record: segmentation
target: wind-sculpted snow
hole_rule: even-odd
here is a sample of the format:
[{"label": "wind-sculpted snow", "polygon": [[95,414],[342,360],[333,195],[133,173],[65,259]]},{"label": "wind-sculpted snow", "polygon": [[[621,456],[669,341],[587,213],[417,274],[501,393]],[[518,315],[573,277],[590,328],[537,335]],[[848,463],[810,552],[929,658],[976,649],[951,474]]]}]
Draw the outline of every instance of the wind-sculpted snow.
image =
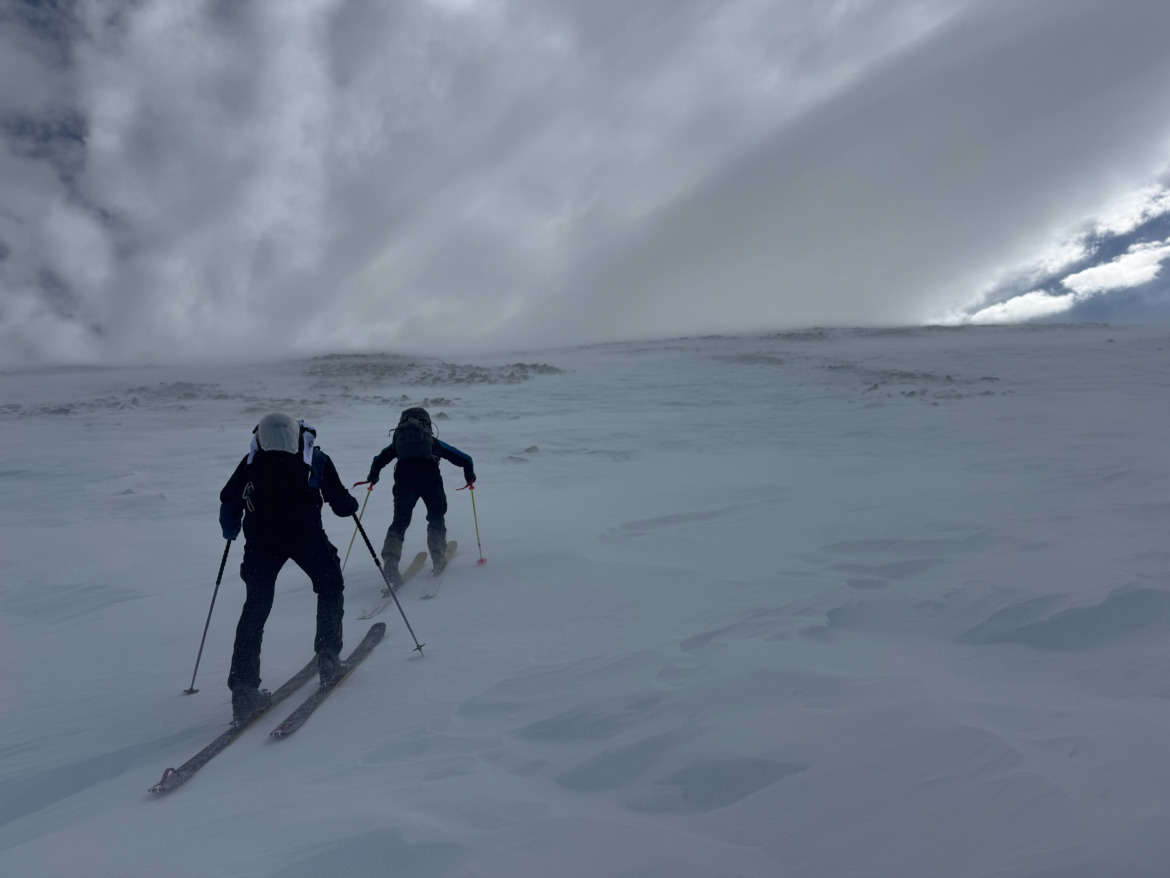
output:
[{"label": "wind-sculpted snow", "polygon": [[960,639],[964,642],[978,644],[1019,643],[1043,650],[1058,651],[1084,650],[1124,642],[1147,630],[1163,641],[1170,629],[1170,592],[1160,589],[1125,587],[1113,591],[1100,602],[1091,606],[1069,608],[1057,611],[1052,606],[1054,600],[1036,599],[997,611],[993,616],[964,634]]},{"label": "wind-sculpted snow", "polygon": [[[374,392],[383,387],[403,388],[509,384],[519,384],[537,376],[556,376],[564,371],[549,364],[519,362],[492,366],[458,365],[432,361],[418,361],[392,355],[339,355],[314,359],[285,368],[293,394],[283,396],[239,390],[238,382],[158,381],[91,398],[60,398],[45,402],[0,404],[0,418],[72,415],[128,411],[139,408],[187,411],[203,403],[237,402],[243,411],[263,414],[278,409],[290,409],[323,411],[338,404],[361,403],[416,405],[453,404],[444,397],[416,401],[406,394],[390,397]],[[247,367],[240,367],[239,375],[247,375]],[[121,374],[127,370],[111,370],[111,374]],[[263,370],[270,375],[271,366]]]},{"label": "wind-sculpted snow", "polygon": [[519,362],[491,367],[430,361],[420,362],[403,357],[386,355],[333,355],[314,358],[304,370],[307,375],[335,380],[342,379],[364,384],[392,383],[406,386],[427,385],[515,384],[524,382],[534,375],[560,374],[562,370],[547,364]]},{"label": "wind-sculpted snow", "polygon": [[179,381],[131,387],[117,393],[90,398],[35,404],[11,404],[0,408],[0,416],[28,417],[128,412],[136,410],[187,412],[210,403],[235,403],[240,411],[266,412],[281,408],[300,407],[323,407],[331,404],[331,397],[318,392],[311,396],[283,397],[227,390],[223,385],[215,383],[205,384]]},{"label": "wind-sculpted snow", "polygon": [[[0,488],[0,874],[26,876],[400,876],[404,878],[856,876],[902,878],[1151,878],[1169,860],[1170,680],[1165,654],[1170,628],[1168,329],[1099,327],[823,329],[747,337],[682,338],[480,358],[470,367],[381,354],[268,364],[26,372],[0,374]],[[242,596],[240,543],[231,546],[193,696],[185,697],[224,545],[217,520],[219,490],[244,452],[259,415],[276,408],[311,421],[347,484],[363,478],[403,407],[426,405],[446,440],[476,459],[476,518],[458,470],[446,466],[449,535],[463,544],[433,601],[412,582],[399,597],[426,650],[421,658],[392,607],[386,640],[287,744],[265,740],[282,715],[267,718],[164,801],[144,791],[221,732],[231,713],[225,681]],[[287,565],[265,633],[262,672],[266,686],[287,679],[311,654],[315,596],[305,575]],[[348,647],[365,632],[355,617],[379,592],[382,579],[359,540],[345,566]],[[367,495],[363,524],[376,543],[391,520],[389,478]],[[325,511],[325,529],[344,556],[354,528]],[[407,553],[426,548],[422,509],[407,534]]]}]

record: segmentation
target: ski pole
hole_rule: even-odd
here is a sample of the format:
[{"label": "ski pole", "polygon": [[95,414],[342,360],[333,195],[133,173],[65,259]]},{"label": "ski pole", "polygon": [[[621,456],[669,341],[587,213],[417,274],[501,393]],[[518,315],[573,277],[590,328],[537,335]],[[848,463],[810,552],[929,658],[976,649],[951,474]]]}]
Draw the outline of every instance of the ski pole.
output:
[{"label": "ski pole", "polygon": [[354,517],[357,529],[361,534],[366,545],[387,586],[412,637],[416,645],[415,650],[423,656],[422,649],[424,645],[419,642],[396,595],[392,582],[386,575],[385,571],[363,527],[355,513]]},{"label": "ski pole", "polygon": [[190,695],[199,692],[194,687],[195,680],[200,662],[216,598],[221,582],[232,540],[227,540],[216,580],[212,598],[200,645],[198,652],[190,688],[183,690],[183,694]]},{"label": "ski pole", "polygon": [[479,557],[476,563],[480,565],[486,564],[487,560],[483,555],[480,539],[474,494],[474,483],[469,483],[463,487],[456,490],[469,489],[473,508],[473,519],[475,523],[475,527],[477,539],[477,546],[479,553]]},{"label": "ski pole", "polygon": [[[358,522],[364,514],[364,510],[374,486],[364,481],[354,483],[353,488],[363,484],[368,484],[367,493],[366,497],[358,514],[357,518]],[[357,534],[357,528],[355,527],[345,558],[341,566],[343,572],[345,567]]]}]

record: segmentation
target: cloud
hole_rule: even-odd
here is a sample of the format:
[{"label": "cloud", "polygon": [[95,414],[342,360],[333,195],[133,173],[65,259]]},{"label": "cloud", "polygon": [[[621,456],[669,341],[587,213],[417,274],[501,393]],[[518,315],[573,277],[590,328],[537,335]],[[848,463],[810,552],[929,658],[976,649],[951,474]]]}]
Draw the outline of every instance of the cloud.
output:
[{"label": "cloud", "polygon": [[1042,291],[1032,291],[1015,297],[1009,300],[986,307],[972,314],[961,322],[977,324],[998,324],[1027,322],[1064,313],[1077,304],[1078,296],[1074,294],[1058,295],[1051,295]]},{"label": "cloud", "polygon": [[1121,191],[1139,187],[1165,162],[1168,59],[1151,31],[1170,26],[1170,7],[1147,3],[1041,3],[988,4],[970,8],[926,40],[871,70],[866,79],[777,131],[738,161],[712,174],[630,240],[629,246],[575,283],[558,305],[574,325],[627,334],[738,331],[775,325],[916,323],[931,319],[966,301],[996,266],[1020,261],[1075,217],[1087,215]]},{"label": "cloud", "polygon": [[1133,287],[1150,282],[1159,275],[1162,262],[1170,257],[1170,241],[1133,245],[1125,255],[1106,264],[1095,266],[1065,277],[1061,282],[1064,286],[1080,296]]},{"label": "cloud", "polygon": [[1043,249],[1034,265],[1029,266],[1031,274],[1036,278],[1054,275],[1089,258],[1093,253],[1095,248],[1087,239],[1087,235],[1079,235],[1072,240],[1061,241]]},{"label": "cloud", "polygon": [[1024,322],[1053,317],[1070,312],[1076,307],[1103,293],[1134,288],[1150,283],[1159,276],[1162,263],[1170,257],[1170,240],[1133,244],[1126,253],[1106,263],[1102,263],[1064,277],[1060,283],[1072,292],[1065,294],[1051,294],[1042,290],[1033,290],[974,310],[966,314],[952,315],[943,321],[950,324],[965,323],[1007,323]]},{"label": "cloud", "polygon": [[[1008,320],[1041,319],[1046,316],[1067,315],[1066,320],[1089,319],[1099,322],[1111,320],[1111,309],[1122,322],[1164,319],[1170,299],[1149,285],[1160,276],[1160,266],[1167,256],[1167,241],[1158,241],[1158,235],[1170,230],[1170,186],[1161,181],[1119,196],[1090,218],[1084,218],[1060,231],[1032,258],[1019,265],[1001,271],[965,307],[957,308],[937,322],[949,324]],[[1111,297],[1108,303],[1098,300],[1088,309],[1082,307],[1097,293],[1127,290],[1145,286],[1140,296]],[[1060,285],[1077,293],[1072,297],[1052,294],[1045,298],[1045,289]]]},{"label": "cloud", "polygon": [[1153,219],[1170,213],[1170,187],[1163,183],[1152,183],[1133,192],[1124,194],[1108,205],[1094,223],[1093,231],[1099,235],[1122,235],[1133,231]]},{"label": "cloud", "polygon": [[[0,357],[12,362],[260,355],[289,349],[465,349],[703,331],[737,331],[805,323],[914,323],[966,300],[996,266],[1021,262],[1075,218],[1143,185],[1166,158],[1170,63],[1157,36],[1170,28],[1170,9],[1153,2],[914,0],[752,0],[714,5],[698,0],[564,0],[552,3],[313,0],[295,3],[82,1],[34,8],[0,21],[0,119]],[[1154,208],[1129,206],[1113,224]]]}]

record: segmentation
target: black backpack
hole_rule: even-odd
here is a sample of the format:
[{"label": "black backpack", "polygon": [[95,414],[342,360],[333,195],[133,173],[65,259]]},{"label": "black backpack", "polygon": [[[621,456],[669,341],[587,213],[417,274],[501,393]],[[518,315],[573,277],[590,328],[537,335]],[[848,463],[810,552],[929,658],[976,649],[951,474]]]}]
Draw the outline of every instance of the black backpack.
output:
[{"label": "black backpack", "polygon": [[391,433],[392,441],[398,460],[416,460],[432,458],[434,436],[433,427],[428,413],[423,408],[411,408],[403,412],[398,425]]},{"label": "black backpack", "polygon": [[303,518],[306,513],[314,511],[313,497],[317,490],[310,487],[308,478],[312,470],[299,455],[274,451],[258,451],[246,470],[248,480],[243,493],[246,509],[266,525],[291,525]]}]

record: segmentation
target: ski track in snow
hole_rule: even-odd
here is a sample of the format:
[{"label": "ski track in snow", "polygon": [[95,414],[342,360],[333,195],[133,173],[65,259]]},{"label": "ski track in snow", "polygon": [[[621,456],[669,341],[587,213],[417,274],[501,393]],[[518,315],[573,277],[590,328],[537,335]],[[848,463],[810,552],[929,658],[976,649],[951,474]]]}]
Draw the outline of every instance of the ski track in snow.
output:
[{"label": "ski track in snow", "polygon": [[[0,373],[3,507],[0,511],[0,874],[18,876],[643,876],[834,876],[1064,878],[1162,876],[1170,850],[1170,691],[1168,574],[1170,331],[1152,328],[1032,326],[818,331],[593,346],[453,364],[390,356],[337,357],[251,367],[224,365],[52,370]],[[348,484],[362,478],[402,407],[426,404],[447,440],[475,457],[485,566],[478,566],[471,506],[456,469],[445,465],[449,534],[462,545],[434,602],[415,581],[400,596],[427,655],[419,658],[393,605],[383,613],[387,639],[291,740],[266,736],[309,690],[266,718],[176,792],[156,800],[144,791],[219,733],[231,714],[225,680],[243,590],[233,545],[193,697],[185,697],[221,551],[217,497],[262,413],[279,408],[311,422]],[[262,659],[266,685],[278,686],[311,650],[314,598],[307,578],[291,564],[281,574]],[[381,583],[359,538],[346,564],[348,647],[367,630],[357,618]],[[377,546],[392,512],[388,481],[373,492],[363,521]],[[325,510],[326,529],[344,556],[353,529]],[[406,554],[425,547],[421,507],[407,536]]]}]

